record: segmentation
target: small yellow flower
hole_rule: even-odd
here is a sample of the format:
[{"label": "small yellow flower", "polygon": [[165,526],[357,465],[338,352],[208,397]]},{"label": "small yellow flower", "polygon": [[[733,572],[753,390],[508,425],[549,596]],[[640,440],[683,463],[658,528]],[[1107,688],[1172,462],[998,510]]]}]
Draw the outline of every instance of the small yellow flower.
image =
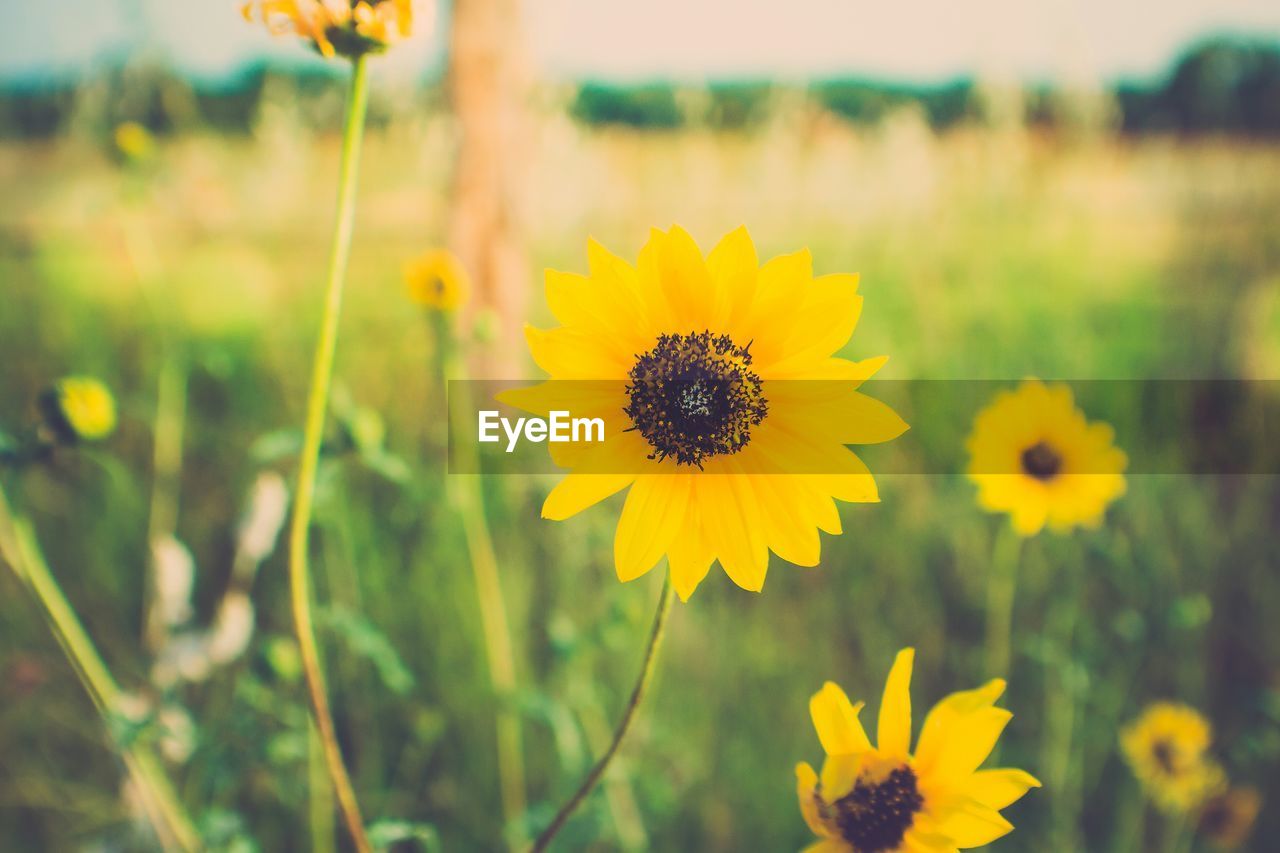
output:
[{"label": "small yellow flower", "polygon": [[130,161],[139,162],[146,160],[154,153],[155,145],[153,136],[143,125],[132,121],[126,121],[117,126],[114,133],[114,141],[117,149],[124,158]]},{"label": "small yellow flower", "polygon": [[1210,798],[1202,807],[1198,819],[1198,830],[1216,846],[1225,849],[1234,849],[1242,845],[1250,835],[1261,806],[1261,797],[1256,789],[1248,787],[1238,787]]},{"label": "small yellow flower", "polygon": [[1066,385],[1047,385],[1037,380],[1025,380],[1016,391],[1003,391],[977,416],[967,445],[970,456],[968,476],[978,487],[978,503],[988,511],[1009,513],[1016,532],[1029,537],[1041,531],[1046,523],[1055,530],[1098,526],[1108,505],[1125,492],[1126,454],[1113,445],[1114,432],[1106,422],[1088,422],[1082,412],[1075,407],[1071,391]]},{"label": "small yellow flower", "polygon": [[614,566],[621,582],[633,581],[663,562],[678,596],[685,601],[717,562],[732,581],[745,590],[761,591],[772,553],[797,566],[816,566],[820,558],[820,531],[838,535],[843,530],[835,502],[871,503],[880,500],[873,474],[848,445],[877,444],[897,438],[909,427],[889,406],[863,393],[860,386],[884,364],[886,357],[849,361],[840,355],[857,327],[862,305],[857,274],[814,275],[808,249],[760,262],[747,229],[738,227],[706,255],[683,228],[653,230],[634,267],[593,241],[588,246],[588,275],[546,271],[546,296],[560,326],[550,329],[525,328],[531,356],[551,378],[537,387],[504,391],[498,399],[544,417],[556,408],[603,419],[606,438],[601,444],[551,449],[555,464],[572,469],[543,502],[542,517],[562,521],[619,492],[627,492],[614,537]]},{"label": "small yellow flower", "polygon": [[434,249],[405,264],[403,276],[407,293],[411,301],[428,308],[443,311],[455,310],[464,304],[470,292],[470,280],[464,267],[454,254],[444,249]]},{"label": "small yellow flower", "polygon": [[115,401],[109,389],[98,380],[87,377],[68,377],[59,381],[40,397],[39,406],[46,424],[58,439],[66,443],[73,443],[79,440],[93,441],[105,438],[114,431],[117,420]]},{"label": "small yellow flower", "polygon": [[1006,687],[998,678],[977,689],[954,693],[937,703],[926,716],[914,754],[909,752],[912,725],[909,687],[915,651],[909,648],[899,652],[888,677],[879,711],[876,746],[872,745],[858,718],[864,703],[853,704],[839,686],[829,681],[810,699],[810,713],[826,756],[820,776],[807,762],[796,765],[797,789],[801,812],[809,826],[822,840],[806,849],[806,853],[953,853],[957,848],[983,847],[1014,829],[998,812],[1041,783],[1021,769],[979,769],[1013,715],[993,706]]},{"label": "small yellow flower", "polygon": [[366,54],[384,52],[392,43],[410,35],[413,19],[412,0],[250,0],[242,5],[241,10],[246,21],[261,21],[273,35],[293,34],[309,40],[317,51],[327,58],[339,55],[351,58]]},{"label": "small yellow flower", "polygon": [[1151,705],[1121,733],[1121,746],[1126,759],[1134,773],[1157,805],[1167,813],[1182,814],[1197,809],[1210,797],[1225,790],[1225,775],[1220,766],[1207,754],[1213,735],[1209,722],[1192,707],[1172,702],[1158,702]]}]

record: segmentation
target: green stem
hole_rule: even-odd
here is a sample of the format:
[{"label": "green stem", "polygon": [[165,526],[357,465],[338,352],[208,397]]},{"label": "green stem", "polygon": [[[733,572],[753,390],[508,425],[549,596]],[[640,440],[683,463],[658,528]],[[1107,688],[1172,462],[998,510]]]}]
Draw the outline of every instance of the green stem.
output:
[{"label": "green stem", "polygon": [[[0,554],[38,599],[56,638],[109,729],[119,706],[120,690],[80,621],[45,562],[30,524],[25,518],[14,517],[0,487]],[[119,746],[126,767],[141,796],[144,806],[164,848],[191,851],[200,849],[199,835],[154,754],[142,742]]]},{"label": "green stem", "polygon": [[996,535],[988,578],[986,613],[986,678],[1006,678],[1010,675],[1012,624],[1019,561],[1022,539],[1008,524],[1002,523]]},{"label": "green stem", "polygon": [[[476,589],[491,685],[500,702],[495,722],[500,793],[509,840],[513,848],[522,846],[525,840],[519,822],[526,810],[523,742],[519,716],[513,704],[517,686],[515,660],[500,573],[487,520],[483,494],[478,477],[479,466],[475,463],[472,474],[462,474],[454,479],[452,495],[460,516]],[[457,359],[451,315],[435,311],[433,327],[438,357],[437,373],[443,386],[450,376],[462,376],[463,370]],[[471,411],[468,383],[461,381],[453,384],[460,401],[446,407],[454,420],[449,427],[461,435],[466,428],[459,420],[462,413]],[[474,453],[470,443],[459,442],[464,451]]]},{"label": "green stem", "polygon": [[289,574],[293,615],[308,692],[329,775],[344,820],[357,850],[364,853],[371,850],[354,790],[343,761],[329,705],[315,637],[310,598],[310,579],[308,563],[308,540],[319,457],[332,376],[344,282],[353,231],[358,164],[367,104],[367,65],[364,56],[354,60],[342,143],[337,218],[333,237],[324,310],[313,365],[293,513],[289,530]]},{"label": "green stem", "polygon": [[669,571],[663,584],[642,666],[630,698],[616,727],[609,747],[593,767],[573,795],[557,813],[548,827],[536,840],[532,849],[535,853],[545,850],[575,810],[598,783],[614,758],[631,725],[656,669],[657,654],[664,636],[666,623],[674,596]]}]

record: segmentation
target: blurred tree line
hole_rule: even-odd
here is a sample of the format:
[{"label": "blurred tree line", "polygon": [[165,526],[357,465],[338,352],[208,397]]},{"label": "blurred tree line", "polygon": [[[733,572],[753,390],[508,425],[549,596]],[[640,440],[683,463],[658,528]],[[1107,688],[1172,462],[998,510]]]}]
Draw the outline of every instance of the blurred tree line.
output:
[{"label": "blurred tree line", "polygon": [[[0,89],[0,136],[41,138],[59,133],[75,123],[91,103],[94,125],[130,120],[163,134],[199,126],[222,133],[249,133],[265,101],[272,93],[287,97],[308,121],[325,126],[339,119],[332,97],[332,71],[310,68],[275,68],[264,64],[253,67],[231,81],[213,85],[187,81],[169,69],[158,66],[112,68],[77,84],[22,85]],[[1224,133],[1263,137],[1280,135],[1280,42],[1240,37],[1221,37],[1195,44],[1177,60],[1166,77],[1153,81],[1121,81],[1105,94],[1111,98],[1120,129],[1127,133]],[[766,81],[717,81],[697,90],[662,81],[631,85],[586,81],[569,97],[568,112],[584,125],[666,130],[695,126],[742,132],[762,124],[794,89]],[[981,84],[969,77],[932,85],[899,83],[862,78],[839,78],[814,82],[800,95],[842,119],[858,125],[873,125],[895,110],[915,105],[934,129],[941,131],[962,122],[983,121]],[[1070,122],[1069,94],[1044,84],[1023,91],[1026,122],[1052,128]],[[428,100],[442,102],[440,80],[427,82]]]}]

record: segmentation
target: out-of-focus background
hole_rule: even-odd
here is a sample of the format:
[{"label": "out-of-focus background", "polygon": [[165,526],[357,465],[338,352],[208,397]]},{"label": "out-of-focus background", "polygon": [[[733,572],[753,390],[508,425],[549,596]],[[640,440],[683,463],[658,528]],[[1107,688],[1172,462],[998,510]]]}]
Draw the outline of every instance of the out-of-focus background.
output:
[{"label": "out-of-focus background", "polygon": [[[1280,378],[1280,6],[1264,0],[1050,3],[649,2],[460,0],[420,16],[420,34],[375,64],[332,429],[318,500],[315,547],[320,629],[340,734],[366,814],[431,850],[499,850],[504,834],[494,742],[494,713],[519,714],[529,809],[508,837],[540,828],[603,746],[633,678],[659,578],[619,585],[611,567],[614,503],[560,524],[538,519],[547,478],[499,476],[482,483],[515,647],[516,691],[499,696],[491,685],[469,552],[446,471],[437,325],[403,295],[402,264],[433,246],[452,245],[476,278],[472,304],[455,320],[473,368],[506,379],[528,374],[519,325],[551,322],[538,283],[543,267],[585,271],[588,235],[632,258],[652,225],[684,224],[707,250],[727,230],[746,223],[763,257],[809,245],[819,272],[859,270],[867,303],[849,355],[890,354],[887,378]],[[214,850],[321,850],[339,834],[308,814],[306,708],[291,631],[282,549],[271,549],[297,447],[336,190],[344,69],[244,22],[232,0],[53,0],[9,5],[0,34],[0,432],[29,430],[40,390],[63,374],[94,374],[118,393],[122,426],[107,444],[0,474],[12,502],[32,518],[51,567],[132,703],[109,736],[21,583],[0,573],[0,849],[133,850],[152,846],[111,743],[151,739]],[[822,567],[800,571],[775,559],[763,595],[741,592],[717,571],[674,616],[656,687],[616,769],[561,836],[564,850],[789,850],[809,842],[794,801],[793,762],[820,757],[806,699],[827,678],[874,702],[896,649],[917,646],[916,708],[994,675],[986,642],[993,544],[1004,521],[983,515],[962,477],[885,477],[880,505],[843,507],[844,536],[824,537]],[[1171,698],[1198,706],[1216,727],[1215,752],[1234,781],[1261,789],[1264,815],[1244,850],[1269,851],[1280,832],[1280,581],[1276,553],[1280,498],[1274,479],[1135,476],[1099,531],[1029,541],[1014,602],[1004,762],[1029,769],[1046,783],[1007,813],[1018,828],[996,850],[1171,850],[1186,837],[1145,805],[1117,750],[1117,729],[1154,699]],[[961,443],[908,414],[909,442]]]}]

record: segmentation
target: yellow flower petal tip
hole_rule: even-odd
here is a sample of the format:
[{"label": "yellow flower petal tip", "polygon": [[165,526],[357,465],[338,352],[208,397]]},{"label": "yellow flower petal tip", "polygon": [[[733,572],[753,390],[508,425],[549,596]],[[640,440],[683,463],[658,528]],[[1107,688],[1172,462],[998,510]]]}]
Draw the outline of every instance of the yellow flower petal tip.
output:
[{"label": "yellow flower petal tip", "polygon": [[[597,502],[625,487],[626,494],[615,537],[615,565],[624,581],[645,573],[667,555],[680,598],[686,601],[715,563],[743,590],[762,592],[772,554],[795,565],[817,565],[820,555],[819,530],[836,535],[843,529],[833,502],[875,502],[880,498],[873,476],[850,446],[891,441],[907,428],[896,412],[860,390],[878,361],[853,362],[840,357],[859,320],[861,298],[842,276],[813,277],[808,250],[759,263],[748,229],[737,227],[705,254],[688,232],[676,224],[667,231],[654,228],[633,266],[593,239],[587,241],[587,274],[546,271],[546,302],[560,325],[549,329],[526,328],[525,336],[533,361],[551,377],[540,387],[548,400],[571,384],[591,382],[612,389],[582,404],[611,418],[603,444],[587,453],[564,455],[572,475],[584,472],[588,456],[593,471],[630,478],[624,485],[592,494]],[[538,403],[527,399],[520,407],[535,413]]]},{"label": "yellow flower petal tip", "polygon": [[977,502],[986,511],[1008,513],[1013,529],[1023,537],[1035,536],[1047,526],[1056,531],[1098,527],[1108,506],[1125,493],[1127,456],[1113,444],[1114,432],[1108,424],[1088,421],[1076,405],[1068,386],[1027,379],[1015,390],[1002,392],[976,416],[967,444],[969,454],[968,477],[978,487]]},{"label": "yellow flower petal tip", "polygon": [[811,697],[809,709],[827,757],[820,775],[806,762],[796,764],[797,794],[802,815],[824,850],[857,853],[861,851],[950,851],[984,846],[1014,829],[999,813],[1041,782],[1024,771],[1015,769],[979,770],[1011,714],[990,706],[992,681],[983,687],[945,697],[928,713],[914,755],[898,741],[910,737],[909,679],[915,651],[908,647],[897,654],[886,683],[880,714],[881,723],[876,745],[870,743],[857,720],[857,709],[838,685],[828,681]]}]

